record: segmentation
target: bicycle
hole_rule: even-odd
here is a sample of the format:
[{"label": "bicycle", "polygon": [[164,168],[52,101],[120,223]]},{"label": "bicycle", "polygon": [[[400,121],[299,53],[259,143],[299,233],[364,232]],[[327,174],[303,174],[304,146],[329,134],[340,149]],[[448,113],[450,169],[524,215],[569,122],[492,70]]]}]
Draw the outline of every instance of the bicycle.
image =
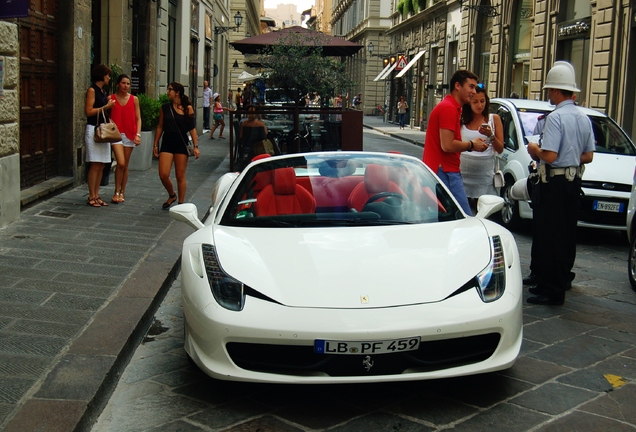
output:
[{"label": "bicycle", "polygon": [[375,109],[374,107],[373,114],[373,115],[378,116],[384,116],[386,112],[385,108],[381,105],[377,105]]}]

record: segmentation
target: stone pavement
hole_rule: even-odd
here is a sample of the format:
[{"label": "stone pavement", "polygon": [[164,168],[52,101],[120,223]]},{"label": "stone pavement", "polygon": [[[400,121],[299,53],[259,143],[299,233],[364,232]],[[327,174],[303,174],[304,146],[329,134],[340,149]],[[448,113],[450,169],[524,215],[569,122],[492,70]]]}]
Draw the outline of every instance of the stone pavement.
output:
[{"label": "stone pavement", "polygon": [[[101,196],[111,205],[96,209],[87,205],[87,186],[83,185],[33,205],[22,211],[20,220],[0,230],[0,431],[66,431],[86,429],[96,418],[132,354],[150,325],[155,311],[177,274],[182,241],[192,231],[186,225],[172,221],[160,206],[168,197],[157,175],[157,160],[150,170],[130,172],[125,203],[115,205],[109,202],[114,190],[114,178],[111,173],[109,185],[101,188]],[[207,211],[214,182],[220,174],[229,171],[228,142],[219,140],[212,141],[206,136],[200,140],[201,159],[189,161],[187,173],[188,185],[187,200],[196,204],[201,215]]]}]

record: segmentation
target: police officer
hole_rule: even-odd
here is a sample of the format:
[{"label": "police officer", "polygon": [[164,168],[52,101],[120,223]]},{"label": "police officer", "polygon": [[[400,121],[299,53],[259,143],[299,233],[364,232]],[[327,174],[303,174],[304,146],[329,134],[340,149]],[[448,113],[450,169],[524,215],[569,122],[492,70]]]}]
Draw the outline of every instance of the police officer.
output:
[{"label": "police officer", "polygon": [[534,296],[528,298],[527,303],[545,305],[563,305],[565,296],[565,291],[570,282],[570,272],[574,261],[576,249],[576,230],[582,174],[582,165],[592,161],[595,147],[591,120],[574,104],[574,92],[581,91],[576,87],[574,69],[568,62],[557,61],[548,72],[544,89],[547,89],[549,101],[557,108],[546,117],[540,143],[529,143],[527,149],[531,157],[539,163],[540,181],[533,191],[533,249],[532,264],[537,280],[537,286],[529,290]]}]

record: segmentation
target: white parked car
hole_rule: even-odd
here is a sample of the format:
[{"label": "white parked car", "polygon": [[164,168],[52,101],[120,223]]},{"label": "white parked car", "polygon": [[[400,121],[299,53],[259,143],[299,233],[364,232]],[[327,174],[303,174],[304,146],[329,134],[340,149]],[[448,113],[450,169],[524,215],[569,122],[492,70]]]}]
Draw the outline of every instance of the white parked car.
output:
[{"label": "white parked car", "polygon": [[[607,229],[626,230],[627,205],[632,187],[632,179],[636,165],[636,146],[621,128],[609,117],[598,111],[581,107],[580,109],[591,119],[596,143],[596,150],[592,163],[586,165],[582,181],[582,194],[578,219],[578,226]],[[500,166],[505,176],[506,184],[500,193],[506,202],[501,214],[504,225],[509,228],[515,228],[522,219],[532,219],[532,210],[528,202],[511,200],[509,196],[509,189],[517,180],[528,176],[528,165],[532,161],[526,149],[527,141],[526,136],[533,135],[534,129],[539,117],[552,111],[555,107],[547,102],[518,99],[492,98],[490,107],[490,111],[499,115],[502,120],[504,132],[504,151],[500,156]]]},{"label": "white parked car", "polygon": [[628,204],[626,230],[627,228],[627,234],[630,246],[628,261],[628,273],[631,286],[636,292],[636,218],[634,218],[636,211],[636,169],[634,172],[634,180],[631,193]]},{"label": "white parked car", "polygon": [[501,209],[504,200],[496,196],[481,196],[476,217],[467,216],[435,175],[417,158],[395,154],[360,152],[319,152],[269,157],[250,163],[242,173],[227,173],[218,180],[213,195],[213,206],[204,226],[193,203],[171,207],[171,216],[198,229],[184,241],[181,268],[186,352],[205,373],[217,379],[259,382],[296,383],[350,383],[430,379],[488,372],[509,368],[518,356],[522,341],[522,280],[517,246],[511,232],[485,218]]}]

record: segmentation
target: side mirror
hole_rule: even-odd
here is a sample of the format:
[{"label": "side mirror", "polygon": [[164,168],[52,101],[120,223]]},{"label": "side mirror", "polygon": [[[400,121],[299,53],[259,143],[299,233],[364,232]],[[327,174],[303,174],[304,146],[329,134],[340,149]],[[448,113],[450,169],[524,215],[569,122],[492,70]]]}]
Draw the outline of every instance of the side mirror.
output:
[{"label": "side mirror", "polygon": [[181,222],[183,222],[197,230],[204,228],[204,224],[199,220],[197,207],[191,203],[183,203],[170,208],[170,217],[174,220]]},{"label": "side mirror", "polygon": [[498,196],[492,195],[483,195],[478,199],[477,208],[477,212],[476,217],[484,219],[495,213],[503,208],[504,204],[504,199]]}]

